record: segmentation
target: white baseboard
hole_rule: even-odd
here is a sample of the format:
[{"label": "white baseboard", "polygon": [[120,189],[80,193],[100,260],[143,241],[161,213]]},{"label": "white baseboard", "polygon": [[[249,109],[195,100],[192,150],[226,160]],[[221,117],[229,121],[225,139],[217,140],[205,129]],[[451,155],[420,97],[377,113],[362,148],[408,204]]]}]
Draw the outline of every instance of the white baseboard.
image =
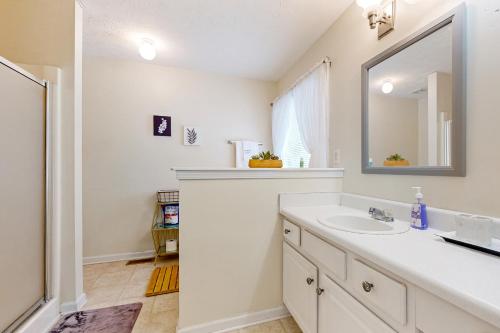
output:
[{"label": "white baseboard", "polygon": [[290,315],[285,306],[279,307],[252,313],[248,313],[234,317],[214,321],[202,324],[181,328],[177,328],[177,333],[210,333],[219,332],[217,333],[227,332],[245,327],[262,323],[286,317]]},{"label": "white baseboard", "polygon": [[62,303],[60,307],[60,312],[63,313],[68,313],[78,311],[84,306],[87,301],[85,292],[84,294],[83,292],[75,301]]},{"label": "white baseboard", "polygon": [[83,262],[84,265],[90,264],[110,262],[116,261],[129,260],[149,258],[154,256],[154,251],[150,250],[152,251],[135,252],[123,253],[107,255],[98,256],[84,257]]},{"label": "white baseboard", "polygon": [[36,312],[19,327],[16,331],[16,333],[35,333],[46,332],[55,325],[59,318],[60,317],[58,304],[60,300],[52,299]]}]

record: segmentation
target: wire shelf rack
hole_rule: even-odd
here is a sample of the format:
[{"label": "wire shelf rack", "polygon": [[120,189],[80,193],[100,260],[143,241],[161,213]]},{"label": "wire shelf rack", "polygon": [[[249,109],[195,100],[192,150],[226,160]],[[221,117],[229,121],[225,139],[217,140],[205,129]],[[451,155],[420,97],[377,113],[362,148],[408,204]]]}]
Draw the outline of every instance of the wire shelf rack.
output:
[{"label": "wire shelf rack", "polygon": [[[164,210],[166,206],[175,206],[179,207],[179,190],[161,190],[157,192],[157,202],[155,208],[151,229],[155,253],[155,265],[160,257],[174,256],[178,255],[179,237],[179,224],[167,224],[165,220],[165,212]],[[165,247],[166,240],[177,239],[177,247],[176,251],[166,251],[166,245]]]}]

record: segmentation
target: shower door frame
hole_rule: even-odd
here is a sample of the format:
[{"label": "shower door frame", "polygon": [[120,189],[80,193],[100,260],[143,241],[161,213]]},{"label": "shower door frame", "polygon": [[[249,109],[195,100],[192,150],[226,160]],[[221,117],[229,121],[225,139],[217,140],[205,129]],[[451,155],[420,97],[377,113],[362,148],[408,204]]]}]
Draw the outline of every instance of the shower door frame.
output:
[{"label": "shower door frame", "polygon": [[4,333],[14,332],[23,322],[29,318],[46,303],[53,298],[52,291],[52,276],[51,272],[52,264],[51,251],[47,251],[51,242],[51,221],[52,203],[52,160],[51,146],[52,142],[51,129],[51,123],[52,123],[50,103],[51,89],[50,84],[47,80],[42,80],[8,60],[0,56],[0,66],[4,66],[12,70],[18,74],[32,81],[41,86],[45,89],[45,110],[43,127],[45,132],[44,139],[44,150],[43,154],[45,162],[44,165],[44,206],[44,212],[43,216],[44,228],[44,270],[44,296],[29,308],[5,329]]}]

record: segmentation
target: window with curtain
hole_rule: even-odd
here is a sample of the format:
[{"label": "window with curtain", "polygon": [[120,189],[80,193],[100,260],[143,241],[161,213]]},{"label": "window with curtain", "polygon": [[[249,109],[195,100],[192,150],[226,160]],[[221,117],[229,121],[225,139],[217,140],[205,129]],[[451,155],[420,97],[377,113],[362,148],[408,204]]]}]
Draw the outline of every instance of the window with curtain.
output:
[{"label": "window with curtain", "polygon": [[296,168],[300,167],[300,162],[302,158],[305,168],[309,167],[310,157],[311,156],[305,147],[300,134],[296,116],[294,110],[291,110],[290,122],[285,141],[285,143],[281,157],[283,161],[285,168]]},{"label": "window with curtain", "polygon": [[286,168],[299,168],[301,159],[304,161],[304,167],[311,167],[320,168],[328,166],[329,124],[328,116],[329,98],[329,63],[324,62],[317,66],[305,76],[291,89],[277,99],[273,105],[272,133],[274,153],[281,157]]}]

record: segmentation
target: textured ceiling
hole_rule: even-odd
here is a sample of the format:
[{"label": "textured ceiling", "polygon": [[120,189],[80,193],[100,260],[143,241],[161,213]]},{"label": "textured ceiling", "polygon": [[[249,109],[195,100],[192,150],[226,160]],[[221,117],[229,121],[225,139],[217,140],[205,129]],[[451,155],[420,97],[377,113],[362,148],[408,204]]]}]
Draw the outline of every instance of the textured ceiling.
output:
[{"label": "textured ceiling", "polygon": [[84,54],[89,55],[143,61],[137,50],[137,44],[141,37],[148,37],[156,41],[158,54],[153,63],[163,65],[208,71],[244,77],[268,80],[278,80],[284,73],[328,28],[354,0],[82,0],[84,8]]}]

